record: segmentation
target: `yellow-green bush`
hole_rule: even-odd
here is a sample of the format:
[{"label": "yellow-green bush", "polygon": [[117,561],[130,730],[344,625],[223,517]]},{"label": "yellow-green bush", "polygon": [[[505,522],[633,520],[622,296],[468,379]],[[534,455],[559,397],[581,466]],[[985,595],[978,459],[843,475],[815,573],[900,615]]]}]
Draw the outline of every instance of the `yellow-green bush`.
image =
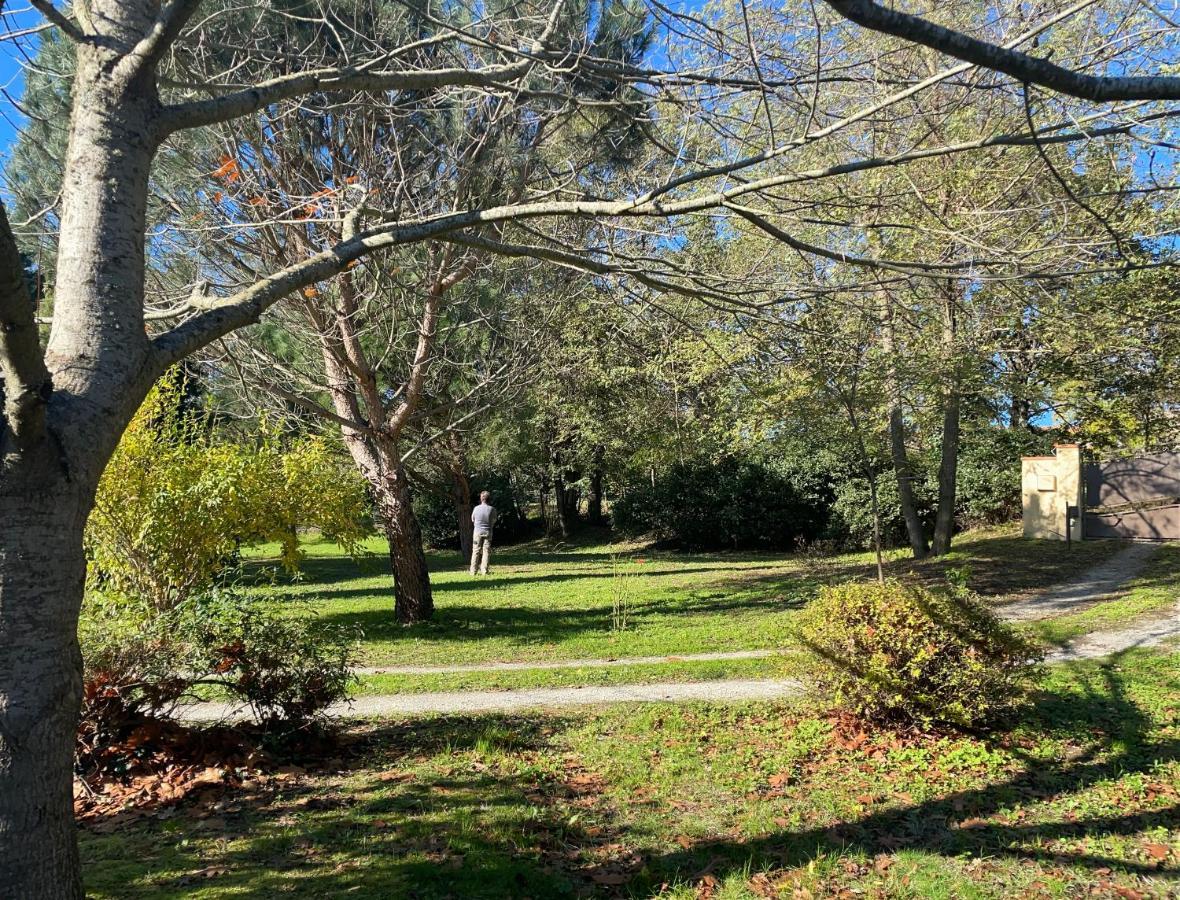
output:
[{"label": "yellow-green bush", "polygon": [[825,588],[801,616],[797,637],[812,654],[804,676],[836,705],[870,721],[936,726],[977,727],[1011,713],[1022,702],[1041,654],[1038,647],[1000,619],[977,599],[961,588],[929,589],[916,584],[891,581],[884,583],[849,583]]},{"label": "yellow-green bush", "polygon": [[366,494],[358,476],[323,439],[305,438],[285,447],[276,434],[264,428],[254,444],[216,441],[203,421],[181,413],[178,379],[165,379],[150,394],[121,441],[102,478],[86,535],[92,585],[162,609],[170,608],[209,584],[235,559],[241,544],[263,540],[280,542],[284,563],[293,569],[299,561],[296,527],[313,526],[346,545],[362,538]]}]

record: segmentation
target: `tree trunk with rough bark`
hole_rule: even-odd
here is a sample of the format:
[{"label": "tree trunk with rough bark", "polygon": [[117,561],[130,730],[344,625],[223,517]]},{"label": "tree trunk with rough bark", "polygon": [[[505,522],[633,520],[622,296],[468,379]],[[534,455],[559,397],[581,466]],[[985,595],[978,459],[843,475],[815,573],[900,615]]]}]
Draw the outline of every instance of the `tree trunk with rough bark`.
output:
[{"label": "tree trunk with rough bark", "polygon": [[960,399],[956,390],[952,388],[945,400],[941,446],[941,458],[939,470],[939,493],[932,550],[935,555],[943,555],[951,549],[955,520],[957,468],[957,457],[959,449],[960,417]]},{"label": "tree trunk with rough bark", "polygon": [[0,894],[17,898],[80,898],[82,894],[72,809],[72,762],[82,682],[81,661],[76,635],[85,571],[81,536],[89,506],[85,493],[62,478],[52,482],[29,481],[8,472],[0,485],[0,668]]},{"label": "tree trunk with rough bark", "polygon": [[473,546],[472,499],[470,483],[461,461],[452,465],[450,469],[452,497],[456,513],[460,542],[460,552],[464,560],[470,560]]},{"label": "tree trunk with rough bark", "polygon": [[394,578],[395,616],[399,623],[409,625],[432,619],[434,609],[432,592],[420,526],[412,507],[411,496],[405,470],[399,464],[381,480],[380,488],[375,487],[375,502],[382,520],[389,547],[391,566]]},{"label": "tree trunk with rough bark", "polygon": [[[47,348],[42,352],[27,295],[7,278],[0,291],[0,353],[5,409],[0,425],[0,894],[26,900],[82,898],[81,876],[72,811],[72,758],[81,693],[81,661],[76,634],[85,578],[83,531],[100,474],[127,423],[168,360],[153,353],[143,322],[144,238],[149,169],[161,135],[156,125],[159,107],[151,65],[114,65],[117,47],[146,30],[155,13],[149,4],[118,4],[96,0],[88,12],[109,35],[110,41],[79,45],[68,145],[64,164],[53,321]],[[6,219],[3,224],[4,268],[9,271],[15,247]]]},{"label": "tree trunk with rough bark", "polygon": [[[346,448],[369,487],[387,539],[393,578],[395,617],[401,624],[411,624],[429,619],[433,612],[433,601],[419,523],[414,515],[405,471],[401,463],[398,442],[386,433],[342,423],[341,430]],[[323,360],[333,406],[343,423],[363,421],[357,381],[371,411],[381,412],[380,402],[375,398],[375,381],[371,379],[351,379],[344,361],[346,349],[343,342],[335,336],[340,332],[318,324]]]},{"label": "tree trunk with rough bark", "polygon": [[549,504],[550,483],[547,473],[542,473],[539,483],[538,495],[540,512],[544,529],[546,536],[551,536],[554,530],[553,518],[550,513]]},{"label": "tree trunk with rough bark", "polygon": [[568,493],[562,473],[560,471],[555,474],[553,482],[554,486],[554,504],[561,536],[564,539],[568,539],[572,536],[573,524],[569,510]]},{"label": "tree trunk with rough bark", "polygon": [[460,541],[460,551],[464,561],[470,560],[473,547],[472,498],[470,482],[468,476],[467,459],[462,438],[453,431],[448,434],[447,445],[449,453],[448,467]]},{"label": "tree trunk with rough bark", "polygon": [[604,450],[599,446],[595,451],[593,468],[590,475],[590,486],[587,499],[588,503],[587,517],[590,524],[596,526],[602,526],[605,522],[603,514],[603,460]]}]

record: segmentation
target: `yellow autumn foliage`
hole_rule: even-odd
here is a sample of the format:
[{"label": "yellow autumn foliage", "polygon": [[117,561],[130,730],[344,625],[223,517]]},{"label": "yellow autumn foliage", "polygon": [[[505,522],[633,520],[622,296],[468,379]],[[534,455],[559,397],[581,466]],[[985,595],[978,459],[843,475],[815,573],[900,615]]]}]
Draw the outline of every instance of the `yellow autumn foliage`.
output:
[{"label": "yellow autumn foliage", "polygon": [[314,527],[348,547],[364,536],[366,497],[360,478],[323,439],[308,437],[285,445],[273,429],[264,428],[254,444],[233,443],[212,438],[204,421],[181,412],[179,379],[166,378],[151,392],[123,437],[102,478],[86,532],[90,587],[146,603],[157,609],[169,609],[213,582],[237,557],[240,546],[257,541],[278,541],[284,566],[294,571],[300,560],[296,528]]}]

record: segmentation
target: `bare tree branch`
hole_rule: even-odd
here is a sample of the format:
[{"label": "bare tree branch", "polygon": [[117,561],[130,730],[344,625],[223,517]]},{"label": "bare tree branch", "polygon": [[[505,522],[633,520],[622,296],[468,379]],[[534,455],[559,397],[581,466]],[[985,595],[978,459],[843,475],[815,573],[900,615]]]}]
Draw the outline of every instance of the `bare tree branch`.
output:
[{"label": "bare tree branch", "polygon": [[40,12],[54,25],[61,29],[68,37],[77,42],[87,42],[89,38],[76,23],[67,17],[48,0],[30,0],[31,5]]},{"label": "bare tree branch", "polygon": [[[165,107],[160,122],[166,135],[179,130],[229,121],[260,110],[274,103],[319,92],[369,92],[403,90],[425,91],[452,86],[493,87],[516,80],[531,70],[556,29],[565,0],[556,0],[543,31],[532,44],[529,53],[522,53],[516,62],[474,69],[462,67],[426,70],[372,71],[373,67],[397,55],[397,50],[363,66],[344,69],[326,69],[280,76],[241,90],[203,101],[196,101]],[[174,2],[193,2],[193,0],[174,0]]]},{"label": "bare tree branch", "polygon": [[1099,76],[1075,71],[1013,49],[993,44],[933,23],[920,17],[884,7],[872,0],[825,0],[827,4],[846,18],[866,28],[921,44],[966,62],[1007,74],[1021,81],[1036,84],[1067,95],[1096,102],[1135,100],[1180,100],[1180,76]]},{"label": "bare tree branch", "polygon": [[0,373],[3,377],[4,419],[19,447],[25,448],[34,444],[43,436],[45,427],[45,408],[53,387],[40,343],[33,299],[29,294],[20,253],[11,230],[4,206],[0,202]]},{"label": "bare tree branch", "polygon": [[162,56],[176,39],[182,29],[200,5],[203,0],[169,0],[161,9],[155,21],[144,36],[131,51],[124,63],[131,62],[137,67],[153,64]]}]

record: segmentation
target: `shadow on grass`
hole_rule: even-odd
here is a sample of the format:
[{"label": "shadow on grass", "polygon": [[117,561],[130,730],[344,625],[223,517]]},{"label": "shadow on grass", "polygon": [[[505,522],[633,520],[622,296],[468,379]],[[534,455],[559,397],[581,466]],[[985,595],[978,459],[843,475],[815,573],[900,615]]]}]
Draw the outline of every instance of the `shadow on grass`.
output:
[{"label": "shadow on grass", "polygon": [[1116,554],[1120,548],[1115,542],[1076,542],[1070,545],[1060,541],[1026,539],[1019,534],[1000,536],[986,534],[979,536],[960,536],[947,556],[919,561],[908,559],[893,561],[889,567],[895,574],[911,572],[926,581],[944,581],[948,569],[965,568],[970,572],[969,584],[973,590],[985,597],[1020,595],[1042,590],[1069,580]]},{"label": "shadow on grass", "polygon": [[[547,607],[540,603],[484,605],[449,601],[438,604],[431,621],[408,626],[398,624],[388,609],[335,609],[327,605],[321,614],[323,622],[360,629],[366,641],[475,641],[507,638],[518,644],[556,643],[594,632],[605,633],[611,631],[612,599],[606,595],[598,603],[577,608]],[[820,583],[802,576],[762,576],[726,579],[724,584],[694,589],[692,594],[632,600],[629,613],[629,628],[639,630],[645,627],[674,627],[677,620],[734,613],[754,612],[771,614],[804,607],[813,597]],[[513,582],[506,578],[500,586],[507,598]],[[439,598],[447,596],[446,584],[435,587]],[[495,584],[495,578],[480,583]]]},{"label": "shadow on grass", "polygon": [[[583,571],[587,568],[644,558],[650,565],[632,574],[657,577],[727,572],[736,564],[780,565],[798,562],[798,576],[825,581],[873,577],[870,561],[854,562],[842,556],[806,557],[790,554],[731,552],[703,553],[654,552],[631,548],[615,553],[605,550],[568,551],[539,542],[504,549],[495,555],[494,565],[513,568],[572,566],[571,570],[544,573],[510,571],[483,579],[437,582],[434,586],[439,593],[614,577],[610,571]],[[1017,535],[990,535],[960,537],[949,556],[919,561],[904,557],[887,562],[887,570],[894,576],[913,575],[928,582],[944,582],[948,569],[965,568],[970,572],[970,586],[983,596],[1019,595],[1057,585],[1114,555],[1120,548],[1119,542],[1083,542],[1070,546],[1058,541],[1029,540]],[[389,559],[380,552],[354,557],[316,555],[313,544],[296,582],[276,567],[275,560],[247,560],[243,565],[243,579],[259,584],[272,583],[279,587],[296,584],[301,591],[326,600],[373,595],[384,588],[360,586],[334,589],[330,586],[357,580],[390,578]],[[456,553],[430,552],[427,559],[433,572],[462,572],[468,564]],[[680,569],[660,564],[674,562]],[[783,579],[781,572],[769,579]]]},{"label": "shadow on grass", "polygon": [[[432,580],[432,591],[436,597],[444,597],[450,594],[473,591],[504,590],[528,585],[591,581],[615,578],[614,572],[574,572],[537,575],[529,573],[495,574],[493,569],[493,574],[467,578],[457,581],[444,581]],[[368,597],[381,592],[370,587],[317,589],[311,592],[316,600],[329,601],[360,597]],[[639,573],[632,573],[638,577],[671,577],[721,572],[733,573],[733,569],[722,567],[702,567],[671,569],[649,568]],[[392,595],[392,582],[388,588]]]},{"label": "shadow on grass", "polygon": [[[214,861],[227,870],[216,878],[217,890],[263,897],[282,890],[313,897],[487,898],[650,895],[663,884],[692,883],[707,872],[716,878],[801,866],[820,855],[891,853],[902,848],[950,858],[966,856],[1022,860],[1075,868],[1167,876],[1178,871],[1094,852],[1047,847],[1053,840],[1138,834],[1153,827],[1180,828],[1180,805],[1152,811],[1048,821],[1025,821],[1014,810],[1043,798],[1064,796],[1180,758],[1180,739],[1152,739],[1152,723],[1128,695],[1116,660],[1073,688],[1040,696],[1021,727],[1023,736],[1069,738],[1082,748],[1069,759],[1024,758],[1020,769],[997,782],[923,802],[878,810],[830,827],[780,831],[755,839],[711,840],[641,857],[625,820],[593,775],[557,765],[530,767],[529,760],[565,750],[554,738],[568,723],[538,715],[455,717],[392,723],[368,737],[366,780],[333,797],[307,786],[290,789],[255,806],[241,802],[229,808],[224,828],[241,839],[222,844]],[[397,771],[409,761],[436,760],[434,765],[403,781]],[[1180,675],[1164,675],[1157,689],[1180,692]],[[517,764],[500,771],[494,752],[507,753]],[[283,817],[312,810],[294,827]]]},{"label": "shadow on grass", "polygon": [[[1003,857],[1156,876],[1180,875],[1180,868],[1130,861],[1101,854],[1042,849],[1048,841],[1136,834],[1157,827],[1180,828],[1180,803],[1155,811],[1023,824],[1024,812],[1001,815],[1037,800],[1075,793],[1108,780],[1138,773],[1149,774],[1158,764],[1180,760],[1180,739],[1150,740],[1151,722],[1128,696],[1118,674],[1117,657],[1100,669],[1103,688],[1040,695],[1023,723],[1030,732],[1072,738],[1087,745],[1072,759],[1047,760],[1024,753],[1022,769],[1003,781],[955,793],[926,802],[873,813],[823,829],[777,833],[750,841],[710,841],[648,861],[656,880],[682,877],[708,859],[714,874],[800,866],[823,854],[836,852],[869,854],[890,853],[902,848],[946,856]],[[1166,679],[1160,687],[1174,696],[1180,691],[1180,674]],[[998,815],[1007,821],[987,824],[982,818]]]}]

